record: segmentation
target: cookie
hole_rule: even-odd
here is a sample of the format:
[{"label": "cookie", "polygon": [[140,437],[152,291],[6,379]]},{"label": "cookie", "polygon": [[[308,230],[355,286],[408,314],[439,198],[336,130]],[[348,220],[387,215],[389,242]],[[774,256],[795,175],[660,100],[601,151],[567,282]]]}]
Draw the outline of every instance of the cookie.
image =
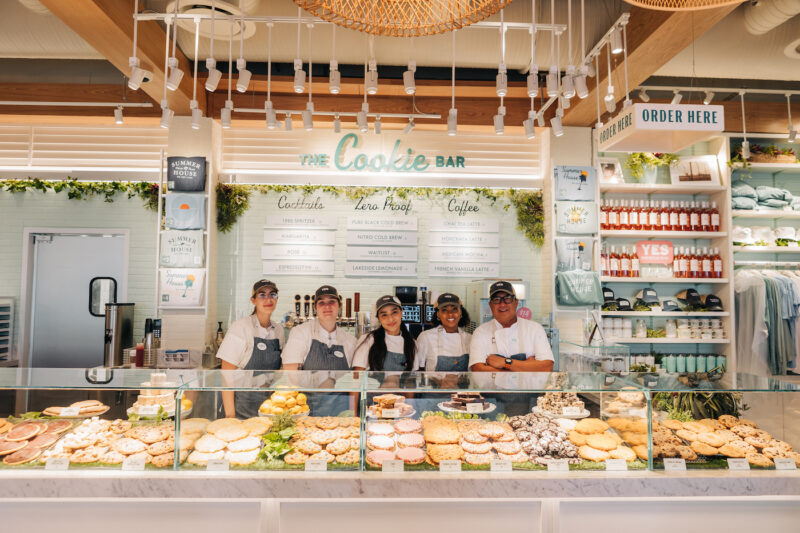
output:
[{"label": "cookie", "polygon": [[255,463],[258,458],[259,451],[258,449],[249,450],[238,452],[231,452],[227,455],[230,465],[241,466],[246,466]]},{"label": "cookie", "polygon": [[328,463],[332,463],[335,459],[334,455],[324,450],[314,454],[310,455],[308,459],[320,460],[324,460]]},{"label": "cookie", "polygon": [[742,438],[754,436],[757,434],[757,429],[749,425],[739,423],[729,429],[738,436]]},{"label": "cookie", "polygon": [[706,418],[705,419],[701,419],[699,422],[708,426],[715,430],[725,429],[725,426],[720,422],[714,419]]},{"label": "cookie", "polygon": [[626,418],[617,417],[613,417],[606,420],[609,426],[619,431],[626,431],[630,430],[631,420]]},{"label": "cookie", "polygon": [[367,438],[367,448],[371,450],[394,450],[395,446],[395,443],[393,439],[389,437],[381,435],[374,435]]},{"label": "cookie", "polygon": [[349,439],[350,445],[350,449],[353,450],[360,450],[361,446],[361,442],[360,438],[351,438]]},{"label": "cookie", "polygon": [[739,425],[744,425],[749,426],[755,429],[758,429],[758,424],[751,420],[740,418],[739,421]]},{"label": "cookie", "polygon": [[[104,464],[121,464],[125,461],[126,456],[118,452],[111,450],[102,455],[97,461]],[[170,457],[170,464],[172,464],[172,454],[168,454]]]},{"label": "cookie", "polygon": [[398,447],[402,448],[407,447],[422,447],[425,443],[424,439],[421,434],[415,433],[405,433],[397,436],[396,440]]},{"label": "cookie", "polygon": [[220,429],[224,427],[228,427],[240,425],[242,422],[235,418],[224,418],[213,421],[207,424],[205,431],[209,433],[214,434]]},{"label": "cookie", "polygon": [[316,453],[322,450],[322,446],[316,443],[309,439],[300,439],[293,444],[294,449],[302,453],[309,455]]},{"label": "cookie", "polygon": [[701,433],[697,435],[697,440],[706,444],[713,447],[719,448],[729,442],[726,439],[719,435],[715,433]]},{"label": "cookie", "polygon": [[345,429],[348,429],[348,437],[351,438],[356,438],[360,437],[361,433],[360,427],[356,426],[349,426]]},{"label": "cookie", "polygon": [[578,449],[578,453],[581,458],[591,461],[599,462],[604,461],[610,457],[609,453],[606,451],[596,449],[589,446],[580,446]]},{"label": "cookie", "polygon": [[472,443],[465,440],[461,440],[459,444],[464,450],[466,452],[472,454],[485,454],[490,453],[493,447],[493,444],[487,440],[486,442],[475,444],[477,443]]},{"label": "cookie", "polygon": [[136,439],[124,437],[114,442],[112,446],[113,450],[125,455],[129,455],[137,453],[144,452],[148,447],[146,444]]},{"label": "cookie", "polygon": [[633,446],[632,448],[638,458],[645,460],[649,459],[648,458],[648,447],[645,445],[636,445],[638,446]]},{"label": "cookie", "polygon": [[770,445],[771,439],[765,439],[761,437],[757,436],[750,437],[745,437],[744,441],[749,444],[760,450]]},{"label": "cookie", "polygon": [[320,429],[329,430],[334,429],[339,427],[339,421],[337,417],[320,417],[316,422],[317,427]]},{"label": "cookie", "polygon": [[622,459],[628,462],[636,461],[637,455],[634,450],[628,447],[624,446],[620,446],[610,451],[609,452],[610,457],[614,459]]},{"label": "cookie", "polygon": [[530,461],[530,457],[524,452],[520,452],[511,455],[507,454],[498,453],[498,459],[508,460],[514,463],[524,463]]},{"label": "cookie", "polygon": [[395,459],[395,455],[393,452],[385,450],[374,450],[369,452],[366,456],[366,463],[374,467],[381,468],[383,461]]},{"label": "cookie", "polygon": [[195,442],[194,449],[201,453],[214,453],[225,449],[227,443],[211,434],[206,434]]},{"label": "cookie", "polygon": [[350,450],[350,443],[348,439],[337,439],[337,440],[327,445],[326,451],[334,455],[341,455],[345,453]]},{"label": "cookie", "polygon": [[648,429],[646,420],[641,418],[631,422],[629,425],[629,431],[640,433],[647,433]]},{"label": "cookie", "polygon": [[769,446],[775,448],[782,450],[785,452],[789,452],[793,451],[792,446],[788,443],[784,441],[774,439],[770,441]]},{"label": "cookie", "polygon": [[795,461],[796,466],[800,467],[800,453],[794,452],[786,452],[786,457],[791,458]]},{"label": "cookie", "polygon": [[602,433],[609,429],[609,425],[597,418],[586,418],[581,420],[576,424],[575,429],[578,433],[587,434]]},{"label": "cookie", "polygon": [[239,440],[228,443],[227,450],[231,452],[236,453],[255,450],[259,450],[261,446],[261,439],[256,437],[248,436]]},{"label": "cookie", "polygon": [[489,439],[489,438],[481,434],[477,431],[468,431],[464,433],[463,432],[462,437],[464,441],[475,444],[479,444],[486,443]]},{"label": "cookie", "polygon": [[147,448],[147,452],[153,456],[165,454],[168,454],[174,451],[174,440],[170,439],[165,440],[152,444]]},{"label": "cookie", "polygon": [[667,419],[662,422],[662,425],[667,428],[671,430],[678,430],[683,429],[683,423],[678,420],[671,419]]},{"label": "cookie", "polygon": [[163,468],[171,466],[174,464],[174,453],[163,453],[165,454],[152,455],[151,462],[152,465],[159,468]]},{"label": "cookie", "polygon": [[464,454],[464,450],[457,444],[430,444],[426,446],[428,454],[437,464],[443,460],[460,460]]},{"label": "cookie", "polygon": [[455,425],[440,425],[430,426],[424,429],[424,437],[427,443],[444,445],[457,443],[460,439],[460,433]]},{"label": "cookie", "polygon": [[111,424],[109,430],[117,434],[121,434],[131,429],[132,423],[126,420],[116,419]]},{"label": "cookie", "polygon": [[667,444],[662,446],[654,447],[653,452],[653,457],[670,458],[674,458],[679,456],[678,447],[674,445]]},{"label": "cookie", "polygon": [[360,458],[359,451],[355,450],[351,450],[341,455],[337,455],[335,459],[336,462],[342,464],[354,464],[359,462]]},{"label": "cookie", "polygon": [[478,429],[478,433],[483,436],[492,439],[500,437],[504,435],[505,430],[500,424],[491,422],[485,424]]},{"label": "cookie", "polygon": [[515,440],[517,440],[513,431],[507,431],[502,435],[493,440],[497,442],[511,442]]},{"label": "cookie", "polygon": [[647,436],[645,433],[641,433],[625,432],[622,436],[623,440],[628,444],[633,445],[647,445]]},{"label": "cookie", "polygon": [[[242,426],[248,430],[248,435],[250,436],[259,437],[268,432],[272,425],[272,421],[268,418],[264,417],[253,417],[242,422]],[[181,425],[183,430],[184,423],[182,421]]]},{"label": "cookie", "polygon": [[769,446],[762,449],[761,452],[763,455],[770,459],[773,459],[782,457],[786,457],[788,453],[792,453],[791,452],[781,448],[772,446]]},{"label": "cookie", "polygon": [[714,435],[715,434],[723,438],[727,442],[740,439],[737,435],[728,429],[721,429],[714,431]]},{"label": "cookie", "polygon": [[687,461],[692,461],[697,459],[697,453],[689,446],[682,445],[680,446],[676,446],[677,454],[683,459]]},{"label": "cookie", "polygon": [[491,453],[484,453],[480,454],[470,453],[465,453],[463,460],[467,463],[473,465],[488,465],[493,457]]},{"label": "cookie", "polygon": [[311,440],[318,444],[322,445],[326,445],[332,443],[337,437],[335,433],[331,430],[315,430],[311,436]]},{"label": "cookie", "polygon": [[720,415],[717,420],[726,428],[731,428],[739,423],[739,419],[731,415]]},{"label": "cookie", "polygon": [[422,449],[413,447],[407,447],[397,450],[395,455],[397,459],[402,460],[406,464],[412,465],[421,464],[425,458],[425,453]]},{"label": "cookie", "polygon": [[203,452],[196,450],[189,454],[186,460],[187,463],[200,466],[206,466],[209,460],[219,460],[224,458],[226,454],[222,451],[208,452]]},{"label": "cookie", "polygon": [[395,432],[399,434],[410,433],[417,433],[422,431],[422,426],[420,422],[416,420],[409,419],[400,420],[394,423],[394,428]]},{"label": "cookie", "polygon": [[680,429],[675,432],[675,435],[687,442],[692,442],[697,440],[698,434],[695,432],[685,429]]},{"label": "cookie", "polygon": [[[605,451],[609,451],[618,447],[618,442],[609,436],[604,434],[592,434],[587,437],[587,445],[598,450]],[[633,444],[642,444],[646,443],[646,436],[645,438],[645,442],[636,442]]]},{"label": "cookie", "polygon": [[395,431],[393,425],[388,423],[374,423],[368,425],[366,429],[368,435],[380,435],[389,437],[393,436]]},{"label": "cookie", "polygon": [[682,428],[697,433],[708,433],[713,431],[713,429],[707,425],[697,421],[691,421],[682,423]]},{"label": "cookie", "polygon": [[[719,453],[732,458],[742,458],[746,457],[747,453],[756,452],[755,448],[743,441],[732,441],[719,448]],[[763,453],[768,456],[767,453],[768,448],[764,448]]]},{"label": "cookie", "polygon": [[751,453],[746,454],[745,458],[750,465],[761,467],[769,467],[773,465],[772,459],[763,454],[759,453],[755,453],[751,452]]},{"label": "cookie", "polygon": [[512,455],[518,453],[522,450],[520,443],[517,441],[510,442],[495,442],[493,445],[494,449],[501,453]]},{"label": "cookie", "polygon": [[574,430],[568,433],[568,438],[574,445],[578,446],[582,446],[587,444],[587,435],[578,432]]},{"label": "cookie", "polygon": [[702,455],[711,456],[718,455],[719,451],[717,448],[711,446],[700,441],[695,441],[691,443],[690,448],[697,453]]},{"label": "cookie", "polygon": [[107,453],[107,448],[89,447],[87,448],[79,449],[72,454],[69,459],[71,463],[84,464],[98,462],[101,457]]},{"label": "cookie", "polygon": [[332,429],[333,433],[337,440],[340,439],[346,439],[350,438],[351,434],[351,429],[353,428],[347,427],[339,427]]},{"label": "cookie", "polygon": [[285,463],[293,465],[304,464],[309,457],[310,456],[304,453],[297,451],[287,454],[283,459]]},{"label": "cookie", "polygon": [[230,442],[237,441],[246,437],[249,435],[250,430],[242,424],[232,425],[223,427],[217,430],[214,434],[215,437],[226,442]]}]

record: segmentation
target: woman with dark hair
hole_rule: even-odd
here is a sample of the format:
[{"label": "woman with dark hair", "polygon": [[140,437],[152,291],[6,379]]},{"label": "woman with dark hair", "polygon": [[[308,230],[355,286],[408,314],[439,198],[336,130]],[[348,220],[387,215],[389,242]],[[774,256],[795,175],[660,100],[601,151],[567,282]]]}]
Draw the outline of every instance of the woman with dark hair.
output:
[{"label": "woman with dark hair", "polygon": [[435,307],[436,311],[433,323],[435,327],[420,334],[417,339],[417,363],[415,368],[423,368],[428,372],[468,372],[469,350],[471,335],[463,329],[469,324],[470,318],[459,297],[451,293],[444,293],[439,296]]},{"label": "woman with dark hair", "polygon": [[387,295],[377,299],[375,312],[380,324],[378,328],[362,336],[356,348],[353,363],[353,370],[394,371],[409,371],[414,368],[416,348],[414,338],[402,322],[402,309],[400,301],[394,296]]}]

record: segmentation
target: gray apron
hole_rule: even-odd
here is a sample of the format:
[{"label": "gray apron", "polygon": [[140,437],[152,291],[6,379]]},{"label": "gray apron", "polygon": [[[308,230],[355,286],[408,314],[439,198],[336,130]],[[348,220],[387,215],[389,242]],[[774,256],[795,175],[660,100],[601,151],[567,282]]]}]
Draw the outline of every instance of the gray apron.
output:
[{"label": "gray apron", "polygon": [[[316,339],[312,339],[311,345],[302,366],[302,370],[343,371],[350,370],[343,346],[336,344],[329,346]],[[349,393],[317,392],[312,392],[308,397],[308,402],[311,416],[336,416],[341,412],[349,409]],[[335,354],[339,352],[341,357]]]},{"label": "gray apron", "polygon": [[[247,364],[243,370],[261,371],[276,370],[280,369],[281,365],[281,351],[279,339],[267,339],[254,337],[254,342],[252,354]],[[259,407],[267,397],[266,392],[255,391],[235,392],[235,408],[237,417],[243,419],[254,417],[259,415]]]},{"label": "gray apron", "polygon": [[383,371],[391,372],[400,371],[405,371],[406,361],[406,357],[404,353],[399,353],[395,352],[387,351],[383,366]]}]

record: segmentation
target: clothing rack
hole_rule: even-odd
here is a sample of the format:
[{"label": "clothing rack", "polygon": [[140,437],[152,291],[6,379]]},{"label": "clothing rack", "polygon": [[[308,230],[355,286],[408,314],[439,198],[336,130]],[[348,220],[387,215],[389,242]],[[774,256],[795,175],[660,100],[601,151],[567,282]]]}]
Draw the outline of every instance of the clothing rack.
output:
[{"label": "clothing rack", "polygon": [[754,261],[734,260],[734,266],[737,267],[741,266],[748,267],[767,267],[765,268],[774,267],[787,269],[800,268],[800,262],[792,261]]}]

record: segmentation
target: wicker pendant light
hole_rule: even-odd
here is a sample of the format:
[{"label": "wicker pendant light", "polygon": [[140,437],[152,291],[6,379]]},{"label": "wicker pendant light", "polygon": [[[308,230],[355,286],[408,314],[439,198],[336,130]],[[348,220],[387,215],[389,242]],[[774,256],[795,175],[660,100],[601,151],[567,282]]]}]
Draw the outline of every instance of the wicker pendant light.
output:
[{"label": "wicker pendant light", "polygon": [[296,4],[308,12],[322,19],[347,28],[376,35],[396,37],[411,37],[438,34],[462,28],[491,16],[510,4],[512,0],[294,0]]},{"label": "wicker pendant light", "polygon": [[742,3],[745,0],[624,0],[628,3],[642,8],[655,10],[668,11],[686,11],[707,9]]}]

